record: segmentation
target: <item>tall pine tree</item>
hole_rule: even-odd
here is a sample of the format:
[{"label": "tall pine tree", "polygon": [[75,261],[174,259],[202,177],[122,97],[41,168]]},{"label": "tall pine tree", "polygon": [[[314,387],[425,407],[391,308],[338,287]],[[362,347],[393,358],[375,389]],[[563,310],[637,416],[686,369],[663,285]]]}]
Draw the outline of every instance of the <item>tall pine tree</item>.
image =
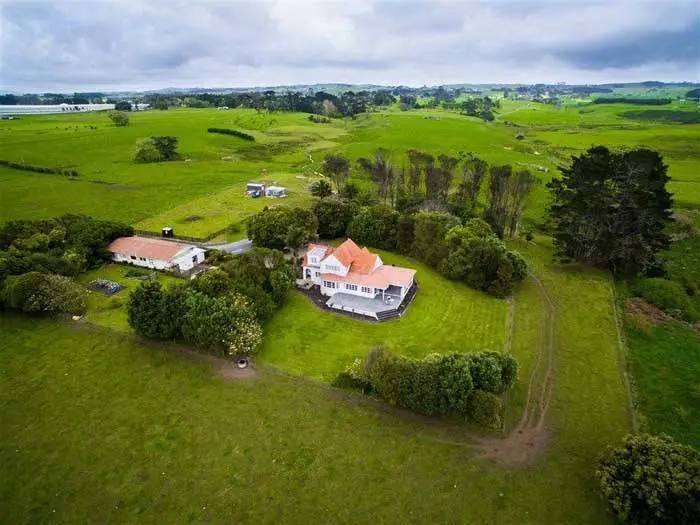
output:
[{"label": "tall pine tree", "polygon": [[671,244],[665,229],[671,221],[672,198],[666,187],[669,177],[661,156],[657,152],[642,148],[626,152],[612,152],[603,146],[595,146],[579,157],[573,157],[571,167],[561,169],[562,177],[548,184],[553,198],[549,212],[555,226],[554,241],[557,257],[563,260],[576,260],[609,268],[615,275],[628,276],[646,273],[657,265],[656,254]]}]

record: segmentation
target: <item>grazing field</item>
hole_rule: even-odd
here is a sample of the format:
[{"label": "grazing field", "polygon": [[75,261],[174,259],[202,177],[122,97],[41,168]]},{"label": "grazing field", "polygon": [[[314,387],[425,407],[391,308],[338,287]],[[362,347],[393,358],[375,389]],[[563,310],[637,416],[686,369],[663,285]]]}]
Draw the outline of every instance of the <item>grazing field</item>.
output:
[{"label": "grazing field", "polygon": [[[539,238],[537,243],[521,247],[556,306],[553,389],[547,414],[547,451],[526,468],[510,468],[474,456],[462,427],[408,415],[313,382],[280,375],[262,368],[254,379],[226,381],[214,376],[210,368],[176,352],[136,344],[130,335],[11,316],[0,317],[4,345],[0,350],[2,420],[0,456],[0,511],[7,522],[80,521],[87,515],[98,522],[348,522],[405,523],[450,522],[517,524],[606,523],[611,521],[598,495],[592,461],[609,443],[615,443],[627,429],[625,393],[618,367],[617,339],[611,313],[609,280],[604,274],[586,269],[554,266],[546,239]],[[301,310],[307,305],[291,303],[288,308]]]},{"label": "grazing field", "polygon": [[645,417],[650,431],[657,433],[666,433],[680,441],[700,449],[700,336],[691,329],[680,325],[665,323],[650,327],[647,333],[631,328],[627,331],[630,348],[630,356],[637,394],[637,400],[639,408]]},{"label": "grazing field", "polygon": [[[182,522],[387,523],[610,523],[594,477],[595,459],[631,428],[630,400],[623,372],[627,366],[616,325],[611,277],[603,271],[552,262],[551,238],[536,234],[534,242],[512,241],[532,269],[511,300],[499,300],[447,279],[413,260],[380,251],[385,262],[418,269],[419,292],[403,318],[378,325],[319,310],[303,294],[291,293],[287,304],[267,323],[255,378],[228,381],[180,348],[147,344],[134,337],[126,322],[125,300],[139,281],[125,276],[126,267],[110,265],[79,277],[81,284],[103,277],[128,285],[111,299],[91,292],[85,321],[73,324],[0,314],[0,521],[9,523],[82,522],[178,523]],[[264,114],[249,110],[178,109],[133,113],[128,127],[116,128],[100,113],[34,116],[0,123],[0,159],[78,171],[77,179],[0,167],[0,221],[78,213],[127,222],[147,231],[171,225],[179,235],[206,236],[235,224],[267,205],[309,205],[308,189],[326,152],[340,152],[355,160],[384,147],[400,168],[408,149],[415,148],[437,155],[472,152],[490,163],[530,169],[542,180],[529,199],[525,220],[542,223],[548,199],[545,184],[570,157],[594,144],[658,147],[669,166],[677,212],[700,225],[700,124],[681,124],[697,106],[677,102],[659,109],[683,114],[651,114],[629,104],[582,104],[569,100],[561,106],[504,100],[496,121],[488,123],[445,110],[384,110],[317,125],[298,113]],[[487,435],[494,447],[486,460],[473,446],[474,430],[459,422],[414,416],[328,386],[337,373],[379,343],[404,356],[489,349],[511,351],[521,370],[506,407],[506,430],[516,429],[526,407],[543,418],[527,462],[514,468],[504,440]],[[699,338],[684,327],[661,325],[627,335],[638,404],[650,428],[699,447]],[[182,161],[136,165],[130,160],[136,140],[153,135],[177,135]],[[696,239],[686,239],[667,254],[673,275],[695,280]],[[251,199],[244,196],[245,183],[254,179],[289,187],[288,199]],[[255,136],[255,142],[205,131],[210,127],[236,129]],[[236,239],[246,234],[242,229],[221,234],[221,239]],[[370,184],[354,163],[350,178]]]},{"label": "grazing field", "polygon": [[[138,112],[130,114],[130,125],[120,128],[114,127],[103,113],[33,116],[0,123],[0,159],[51,167],[60,166],[76,170],[80,175],[75,181],[59,175],[36,174],[5,168],[0,168],[0,223],[15,218],[40,218],[70,212],[136,223],[176,208],[175,215],[166,215],[162,218],[175,221],[182,234],[219,230],[222,222],[214,211],[201,222],[211,222],[211,230],[195,223],[182,222],[190,216],[202,213],[196,199],[228,190],[226,203],[234,218],[238,217],[237,209],[249,206],[244,191],[246,182],[260,178],[263,169],[272,174],[267,179],[290,181],[289,170],[293,166],[295,174],[312,174],[314,170],[308,155],[317,145],[334,146],[346,133],[344,122],[319,125],[308,122],[302,114],[259,115],[247,110],[225,111],[180,109],[160,112]],[[136,164],[131,161],[136,140],[153,135],[172,135],[178,137],[182,160],[152,164]],[[235,137],[206,133],[210,126],[244,129],[257,137],[253,143]],[[291,195],[305,193],[307,186],[298,182]]]},{"label": "grazing field", "polygon": [[358,320],[320,309],[301,293],[292,294],[288,302],[265,327],[265,335],[260,361],[299,374],[330,381],[356,358],[362,358],[376,345],[380,344],[403,355],[422,357],[431,353],[445,353],[453,351],[503,350],[506,333],[507,302],[469,288],[461,283],[449,281],[427,267],[412,260],[378,250],[383,262],[416,269],[419,291],[401,319],[380,323]]}]

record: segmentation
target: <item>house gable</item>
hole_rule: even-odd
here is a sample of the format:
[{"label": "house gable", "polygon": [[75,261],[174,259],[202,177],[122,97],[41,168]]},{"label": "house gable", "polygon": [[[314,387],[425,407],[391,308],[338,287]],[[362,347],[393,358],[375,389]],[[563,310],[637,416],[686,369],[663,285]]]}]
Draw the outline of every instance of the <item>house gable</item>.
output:
[{"label": "house gable", "polygon": [[321,265],[321,273],[328,273],[341,276],[346,276],[349,270],[349,267],[343,264],[335,255],[336,254],[332,254],[322,260]]}]

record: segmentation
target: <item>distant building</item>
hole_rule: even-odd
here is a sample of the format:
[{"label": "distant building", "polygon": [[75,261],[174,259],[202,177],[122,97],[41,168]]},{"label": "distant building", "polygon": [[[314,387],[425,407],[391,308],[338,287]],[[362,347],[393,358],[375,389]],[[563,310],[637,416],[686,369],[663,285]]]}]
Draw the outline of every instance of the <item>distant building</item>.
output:
[{"label": "distant building", "polygon": [[180,272],[186,272],[205,261],[205,250],[195,246],[191,245],[154,238],[135,236],[122,237],[115,240],[107,247],[107,251],[112,253],[112,261],[132,264],[138,266],[160,270],[170,270]]},{"label": "distant building", "polygon": [[246,195],[254,197],[259,197],[265,194],[265,184],[261,183],[249,182],[246,187]]},{"label": "distant building", "polygon": [[286,188],[277,186],[271,186],[266,188],[265,193],[265,197],[278,197],[280,198],[288,196]]}]

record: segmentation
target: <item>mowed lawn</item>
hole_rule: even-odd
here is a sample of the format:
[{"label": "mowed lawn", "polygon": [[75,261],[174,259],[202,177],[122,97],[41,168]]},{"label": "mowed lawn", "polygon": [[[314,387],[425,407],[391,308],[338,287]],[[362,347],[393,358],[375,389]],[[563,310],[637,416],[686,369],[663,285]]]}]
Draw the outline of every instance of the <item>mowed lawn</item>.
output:
[{"label": "mowed lawn", "polygon": [[598,494],[594,473],[596,459],[607,444],[616,443],[627,428],[624,389],[621,381],[607,276],[601,273],[552,265],[548,243],[539,238],[537,243],[521,247],[557,305],[554,397],[547,422],[550,433],[547,453],[530,467],[509,468],[475,458],[469,449],[450,442],[460,440],[458,431],[386,408],[379,402],[346,395],[319,382],[308,381],[262,369],[254,379],[225,381],[197,360],[157,347],[139,345],[129,334],[92,329],[84,325],[36,320],[18,316],[0,315],[0,371],[0,513],[4,522],[16,524],[45,522],[154,523],[336,523],[603,524],[611,522]]},{"label": "mowed lawn", "polygon": [[666,323],[650,327],[647,333],[630,328],[627,333],[630,350],[630,356],[636,389],[638,406],[644,417],[650,431],[657,433],[666,433],[678,440],[700,449],[700,336],[691,329],[680,325]]},{"label": "mowed lawn", "polygon": [[291,293],[288,302],[266,326],[260,361],[294,373],[329,381],[357,358],[362,358],[377,344],[403,355],[421,357],[431,353],[445,353],[455,351],[470,352],[487,349],[499,351],[503,349],[506,333],[507,302],[472,289],[463,284],[447,280],[431,269],[411,259],[379,251],[384,263],[416,269],[419,291],[401,319],[380,323],[361,320],[319,309],[305,296],[298,292]]}]

